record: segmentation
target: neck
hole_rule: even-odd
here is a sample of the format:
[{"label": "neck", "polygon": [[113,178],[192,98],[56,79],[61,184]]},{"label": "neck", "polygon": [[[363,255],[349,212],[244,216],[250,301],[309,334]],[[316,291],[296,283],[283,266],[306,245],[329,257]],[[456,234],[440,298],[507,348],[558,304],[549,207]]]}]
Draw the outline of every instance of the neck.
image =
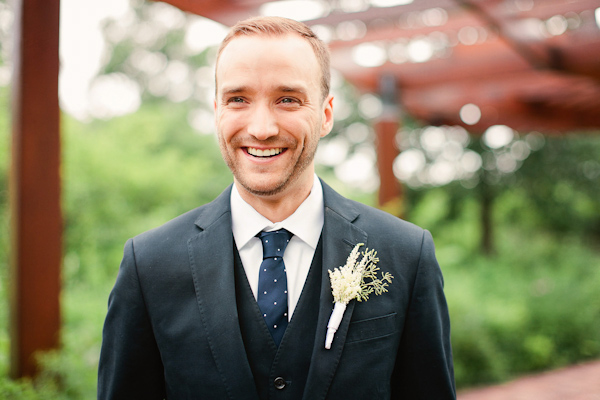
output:
[{"label": "neck", "polygon": [[242,199],[252,206],[256,211],[272,222],[280,222],[291,216],[310,194],[314,180],[314,174],[310,174],[309,176],[301,181],[296,182],[296,184],[275,195],[265,196],[256,195],[249,192],[235,180],[234,181]]}]

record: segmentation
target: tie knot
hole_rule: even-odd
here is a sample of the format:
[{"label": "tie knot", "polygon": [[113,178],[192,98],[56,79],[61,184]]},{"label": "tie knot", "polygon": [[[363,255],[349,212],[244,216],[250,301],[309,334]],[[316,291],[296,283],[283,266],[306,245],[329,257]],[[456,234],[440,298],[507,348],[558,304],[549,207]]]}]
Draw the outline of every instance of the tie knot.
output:
[{"label": "tie knot", "polygon": [[279,229],[281,230],[267,232],[261,231],[257,236],[261,239],[263,247],[263,259],[277,257],[282,257],[288,244],[290,240],[293,235],[288,231],[284,229]]}]

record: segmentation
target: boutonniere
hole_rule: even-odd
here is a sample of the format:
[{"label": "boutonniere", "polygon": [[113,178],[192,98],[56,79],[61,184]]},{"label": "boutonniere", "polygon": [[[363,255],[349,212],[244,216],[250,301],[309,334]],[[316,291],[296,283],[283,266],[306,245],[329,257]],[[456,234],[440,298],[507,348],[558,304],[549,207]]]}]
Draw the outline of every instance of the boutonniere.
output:
[{"label": "boutonniere", "polygon": [[387,291],[386,287],[390,284],[393,276],[388,272],[382,274],[381,278],[376,277],[379,269],[376,265],[379,259],[375,250],[366,249],[362,254],[362,259],[358,261],[360,253],[359,248],[365,244],[359,243],[354,248],[348,257],[345,265],[334,269],[334,271],[328,270],[335,304],[328,325],[325,346],[326,349],[330,349],[335,333],[339,327],[345,310],[347,305],[351,300],[364,301],[368,300],[370,294],[379,295]]}]

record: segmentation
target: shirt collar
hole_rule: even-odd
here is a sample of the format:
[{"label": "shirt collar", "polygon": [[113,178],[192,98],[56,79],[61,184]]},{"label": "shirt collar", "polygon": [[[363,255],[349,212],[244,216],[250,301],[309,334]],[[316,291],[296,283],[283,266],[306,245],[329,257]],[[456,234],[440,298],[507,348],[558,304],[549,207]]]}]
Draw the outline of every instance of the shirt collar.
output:
[{"label": "shirt collar", "polygon": [[314,249],[316,249],[324,222],[324,204],[322,186],[317,176],[315,175],[312,188],[310,194],[291,216],[280,222],[272,222],[256,211],[253,207],[243,200],[234,183],[231,193],[232,231],[238,250],[242,249],[256,234],[263,230],[270,231],[285,228]]}]

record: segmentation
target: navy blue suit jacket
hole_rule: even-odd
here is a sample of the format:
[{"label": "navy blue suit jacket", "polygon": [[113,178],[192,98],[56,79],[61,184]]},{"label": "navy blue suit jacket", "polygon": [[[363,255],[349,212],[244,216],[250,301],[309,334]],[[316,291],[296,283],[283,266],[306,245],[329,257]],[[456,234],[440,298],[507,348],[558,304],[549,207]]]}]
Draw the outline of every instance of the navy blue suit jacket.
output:
[{"label": "navy blue suit jacket", "polygon": [[[380,211],[342,197],[323,182],[325,213],[323,232],[323,267],[317,330],[313,348],[305,350],[311,353],[311,362],[303,399],[421,399],[436,400],[455,399],[455,393],[448,312],[443,290],[443,278],[436,259],[431,235],[425,230]],[[233,248],[229,188],[214,201],[128,241],[115,286],[110,296],[99,367],[98,399],[258,399],[240,331],[235,295]],[[330,350],[324,348],[327,322],[334,307],[327,270],[344,265],[348,255],[357,242],[378,251],[380,269],[394,276],[388,292],[364,302],[350,301]]]}]

